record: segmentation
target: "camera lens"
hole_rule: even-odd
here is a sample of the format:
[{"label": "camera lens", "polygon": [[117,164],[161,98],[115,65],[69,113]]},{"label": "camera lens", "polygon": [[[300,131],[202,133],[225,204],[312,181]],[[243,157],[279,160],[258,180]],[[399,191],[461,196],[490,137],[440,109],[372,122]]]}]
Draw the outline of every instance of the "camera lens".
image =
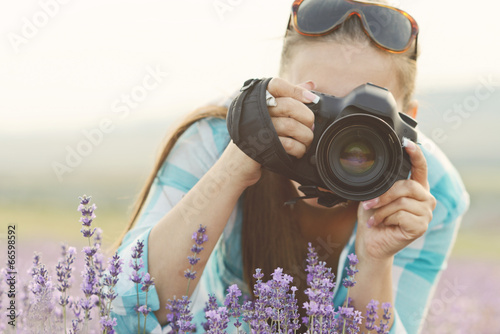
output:
[{"label": "camera lens", "polygon": [[320,177],[328,189],[340,196],[347,199],[361,201],[376,197],[387,191],[397,179],[401,169],[403,159],[403,155],[400,142],[396,134],[390,125],[380,118],[367,114],[354,114],[342,118],[331,124],[323,133],[319,140],[316,152],[317,169]]},{"label": "camera lens", "polygon": [[375,155],[373,147],[369,143],[362,139],[360,139],[346,145],[341,150],[340,159],[340,163],[343,169],[348,173],[354,175],[359,175],[365,173],[370,170],[373,166],[375,162]]}]

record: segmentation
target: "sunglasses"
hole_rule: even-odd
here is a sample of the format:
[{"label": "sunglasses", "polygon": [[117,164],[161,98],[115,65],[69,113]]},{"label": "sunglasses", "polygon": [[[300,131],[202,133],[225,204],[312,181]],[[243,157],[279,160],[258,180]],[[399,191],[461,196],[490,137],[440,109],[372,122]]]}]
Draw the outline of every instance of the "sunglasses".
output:
[{"label": "sunglasses", "polygon": [[[295,30],[299,33],[306,36],[323,36],[342,26],[340,25],[354,15],[358,16],[362,23],[363,30],[379,48],[394,53],[403,53],[410,49],[414,41],[418,40],[419,27],[414,18],[404,11],[387,5],[350,0],[295,0],[292,6],[292,11],[291,22]],[[412,58],[416,60],[417,52],[417,42],[415,48],[415,53]]]}]

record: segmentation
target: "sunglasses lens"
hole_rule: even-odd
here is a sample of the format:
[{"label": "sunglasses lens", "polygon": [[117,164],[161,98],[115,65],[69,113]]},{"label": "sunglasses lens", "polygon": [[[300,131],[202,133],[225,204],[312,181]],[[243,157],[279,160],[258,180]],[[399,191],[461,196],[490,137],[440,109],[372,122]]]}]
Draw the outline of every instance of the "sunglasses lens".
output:
[{"label": "sunglasses lens", "polygon": [[298,5],[298,9],[296,9],[296,27],[301,33],[312,36],[326,34],[347,19],[348,16],[355,14],[362,17],[363,22],[365,29],[370,35],[372,39],[382,47],[388,50],[399,52],[403,51],[407,48],[412,37],[413,28],[410,19],[398,10],[381,5],[362,3],[357,3],[353,1],[339,0],[335,1],[315,0],[295,0]]},{"label": "sunglasses lens", "polygon": [[383,47],[395,51],[403,51],[410,41],[412,33],[412,26],[410,20],[403,14],[395,10],[384,7],[372,6],[365,6],[363,10],[367,26],[367,28],[376,42],[378,42]]},{"label": "sunglasses lens", "polygon": [[301,4],[297,12],[297,27],[302,33],[309,34],[322,34],[327,32],[340,23],[347,12],[352,9],[352,5],[345,1],[335,1],[313,0],[304,0]]}]

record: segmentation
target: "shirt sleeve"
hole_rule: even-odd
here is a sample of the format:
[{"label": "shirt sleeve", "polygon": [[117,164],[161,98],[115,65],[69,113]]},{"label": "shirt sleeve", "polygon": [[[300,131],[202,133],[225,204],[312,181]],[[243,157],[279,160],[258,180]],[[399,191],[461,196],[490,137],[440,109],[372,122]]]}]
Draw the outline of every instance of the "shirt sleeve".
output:
[{"label": "shirt sleeve", "polygon": [[[194,123],[178,140],[162,167],[158,172],[142,211],[135,225],[125,236],[118,250],[119,257],[124,260],[123,271],[120,275],[115,289],[118,295],[113,304],[112,314],[117,320],[116,329],[118,333],[131,333],[137,331],[139,321],[141,332],[144,325],[144,316],[142,315],[138,318],[135,308],[139,300],[139,305],[144,305],[146,301],[146,293],[129,280],[132,270],[129,265],[131,259],[132,247],[139,241],[144,242],[144,252],[142,257],[145,267],[141,269],[144,273],[148,272],[148,240],[149,234],[156,223],[179,202],[182,198],[214,164],[219,158],[230,140],[225,120],[213,118],[207,118]],[[147,315],[146,326],[146,333],[162,333],[162,328],[152,312]],[[159,297],[153,286],[147,294],[147,304],[153,312],[166,305],[159,305]]]},{"label": "shirt sleeve", "polygon": [[418,134],[428,166],[428,178],[432,195],[437,199],[437,204],[427,231],[423,236],[396,254],[394,259],[393,276],[395,303],[394,316],[395,320],[390,333],[419,333],[422,328],[425,317],[429,309],[429,305],[441,273],[447,266],[447,261],[454,243],[463,216],[469,206],[469,197],[458,173],[445,156],[433,142],[422,134]]}]

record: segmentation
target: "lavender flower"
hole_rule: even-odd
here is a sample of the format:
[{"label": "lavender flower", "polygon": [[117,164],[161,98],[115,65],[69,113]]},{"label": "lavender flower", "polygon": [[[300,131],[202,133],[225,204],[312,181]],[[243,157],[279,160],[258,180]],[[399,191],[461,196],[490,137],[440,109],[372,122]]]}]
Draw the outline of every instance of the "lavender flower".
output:
[{"label": "lavender flower", "polygon": [[69,303],[70,307],[71,311],[72,310],[75,317],[76,318],[72,320],[72,328],[69,330],[70,334],[75,334],[79,332],[84,319],[83,318],[81,304],[82,298],[81,298],[74,302],[71,298]]},{"label": "lavender flower", "polygon": [[391,317],[391,313],[389,313],[391,307],[392,307],[390,303],[382,303],[382,308],[384,312],[383,317],[384,318],[380,320],[380,322],[379,326],[374,326],[374,328],[377,332],[377,334],[385,334],[389,332],[389,321]]},{"label": "lavender flower", "polygon": [[209,240],[206,234],[206,225],[204,228],[201,224],[197,231],[193,233],[192,238],[195,242],[191,249],[193,255],[188,257],[189,264],[192,265],[190,269],[185,270],[184,276],[188,279],[188,284],[186,294],[187,295],[189,294],[189,290],[190,282],[196,278],[196,273],[193,269],[200,259],[197,255],[203,250],[202,244]]},{"label": "lavender flower", "polygon": [[129,278],[132,282],[136,284],[136,288],[137,302],[135,309],[137,313],[138,329],[138,333],[140,333],[140,317],[141,313],[139,311],[140,304],[139,297],[139,286],[142,282],[142,278],[144,277],[144,272],[139,272],[144,266],[143,262],[142,257],[144,246],[143,240],[137,240],[137,244],[132,247],[132,256],[131,254],[132,259],[130,260],[129,265],[133,270]]},{"label": "lavender flower", "polygon": [[[205,304],[204,310],[205,314],[205,319],[206,317],[207,310],[208,311],[213,310],[213,311],[217,310],[218,306],[217,301],[215,295],[209,293],[208,300]],[[208,323],[206,322],[204,322],[201,324],[205,332],[209,330]]]},{"label": "lavender flower", "polygon": [[346,270],[348,277],[343,279],[343,286],[348,289],[354,286],[356,282],[354,279],[355,274],[359,271],[356,268],[357,263],[358,265],[358,260],[356,255],[354,254],[350,254],[348,255],[349,263],[349,267],[346,268]]},{"label": "lavender flower", "polygon": [[236,284],[232,284],[227,290],[228,294],[227,294],[225,299],[224,304],[227,308],[229,315],[237,317],[239,317],[241,313],[240,308],[239,302],[239,298],[242,294],[240,290]]},{"label": "lavender flower", "polygon": [[73,271],[72,266],[74,262],[76,254],[76,250],[73,246],[68,248],[64,245],[62,246],[63,252],[63,259],[59,261],[56,267],[57,279],[58,283],[57,286],[57,290],[61,292],[59,303],[63,307],[68,304],[68,298],[65,293],[70,289],[72,281],[71,280],[71,275]]},{"label": "lavender flower", "polygon": [[31,271],[32,275],[32,280],[30,284],[30,289],[33,297],[31,302],[33,306],[29,309],[28,320],[31,326],[35,326],[42,332],[50,330],[52,327],[52,322],[53,318],[52,314],[54,310],[54,301],[53,297],[54,287],[45,265],[40,263],[40,258],[38,254],[35,254],[33,264],[34,264]]},{"label": "lavender flower", "polygon": [[368,304],[366,307],[367,309],[365,326],[367,330],[372,331],[370,330],[375,330],[375,322],[378,317],[377,311],[378,309],[379,302],[375,300],[372,299]]},{"label": "lavender flower", "polygon": [[[122,271],[122,266],[123,262],[117,253],[108,261],[108,271],[103,277],[103,284],[102,282],[103,290],[101,296],[102,297],[103,311],[101,315],[101,320],[106,317],[108,326],[109,322],[112,302],[117,296],[117,294],[114,290],[115,285],[118,283],[118,276]],[[103,333],[111,333],[108,329]]]},{"label": "lavender flower", "polygon": [[208,328],[207,333],[212,334],[220,334],[225,333],[225,329],[227,328],[229,320],[228,313],[226,307],[220,307],[216,310],[210,310],[205,313],[205,317],[207,318]]},{"label": "lavender flower", "polygon": [[168,300],[166,308],[169,310],[169,314],[167,316],[167,320],[170,324],[174,333],[185,332],[192,332],[196,330],[196,325],[192,321],[193,316],[190,311],[190,301],[187,296],[183,296],[182,299],[178,299],[174,296],[173,300]]},{"label": "lavender flower", "polygon": [[110,318],[109,314],[105,316],[101,317],[101,319],[100,321],[102,333],[110,334],[114,334],[115,332],[114,328],[117,324],[116,318]]},{"label": "lavender flower", "polygon": [[81,212],[82,216],[79,221],[82,223],[82,227],[81,231],[84,237],[89,239],[89,247],[90,245],[90,239],[95,233],[96,229],[92,230],[91,227],[92,222],[96,217],[94,212],[97,208],[95,204],[89,205],[92,196],[83,195],[80,199],[80,204],[77,209],[77,210]]},{"label": "lavender flower", "polygon": [[75,259],[76,253],[76,249],[73,247],[67,247],[66,245],[62,245],[62,251],[63,259],[59,261],[56,267],[57,278],[58,282],[57,287],[61,294],[59,298],[59,303],[62,307],[63,311],[63,315],[64,331],[66,334],[66,306],[69,302],[69,296],[67,296],[67,292],[70,288],[72,283],[71,280],[71,274],[73,270],[72,266]]}]

